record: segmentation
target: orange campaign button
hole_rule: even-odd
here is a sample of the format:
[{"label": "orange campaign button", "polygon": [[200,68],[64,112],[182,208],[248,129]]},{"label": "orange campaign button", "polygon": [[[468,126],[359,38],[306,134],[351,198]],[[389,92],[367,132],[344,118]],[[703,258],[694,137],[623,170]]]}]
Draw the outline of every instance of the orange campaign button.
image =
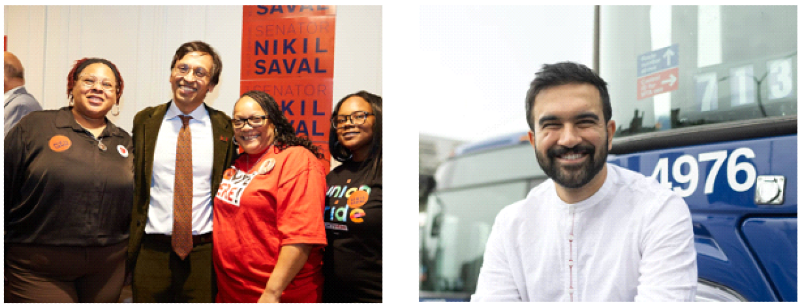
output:
[{"label": "orange campaign button", "polygon": [[49,148],[55,152],[62,152],[70,148],[71,147],[71,143],[70,139],[65,136],[61,135],[56,135],[51,138],[49,142]]},{"label": "orange campaign button", "polygon": [[347,204],[349,207],[354,209],[359,208],[365,204],[367,202],[369,194],[366,191],[360,190],[352,193],[348,199]]}]

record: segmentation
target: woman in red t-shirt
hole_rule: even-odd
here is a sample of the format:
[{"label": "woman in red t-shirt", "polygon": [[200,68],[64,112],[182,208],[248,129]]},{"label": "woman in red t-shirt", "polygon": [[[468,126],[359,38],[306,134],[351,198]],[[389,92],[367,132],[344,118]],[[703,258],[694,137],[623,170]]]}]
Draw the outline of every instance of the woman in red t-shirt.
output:
[{"label": "woman in red t-shirt", "polygon": [[235,105],[232,120],[236,142],[243,153],[225,173],[214,201],[214,261],[218,289],[217,302],[321,302],[323,279],[321,269],[322,249],[327,243],[322,219],[325,197],[325,172],[320,159],[324,156],[308,139],[298,137],[272,97],[262,91],[251,91],[244,94]]}]

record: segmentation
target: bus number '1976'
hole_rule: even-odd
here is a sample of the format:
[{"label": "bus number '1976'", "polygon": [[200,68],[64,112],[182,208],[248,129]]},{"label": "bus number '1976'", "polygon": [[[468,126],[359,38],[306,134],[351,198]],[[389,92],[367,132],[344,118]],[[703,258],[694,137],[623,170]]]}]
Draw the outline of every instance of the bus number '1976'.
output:
[{"label": "bus number '1976'", "polygon": [[[673,190],[681,196],[686,197],[693,194],[697,188],[699,177],[698,166],[698,162],[714,162],[705,181],[704,194],[712,194],[714,191],[714,185],[718,174],[725,160],[728,160],[726,169],[728,185],[736,192],[742,192],[751,188],[755,182],[756,178],[756,171],[754,165],[748,161],[736,162],[742,156],[751,159],[755,158],[755,154],[751,148],[738,148],[728,155],[726,150],[717,151],[704,153],[700,153],[697,158],[688,154],[678,157],[672,165],[672,176],[677,183],[684,184],[688,183],[688,187],[679,186],[673,187],[669,180],[668,172],[670,171],[668,158],[660,158],[651,177],[657,178],[661,185],[669,189]],[[746,175],[743,182],[737,182],[737,172],[744,172]],[[684,164],[688,166],[688,173],[682,172]]]}]

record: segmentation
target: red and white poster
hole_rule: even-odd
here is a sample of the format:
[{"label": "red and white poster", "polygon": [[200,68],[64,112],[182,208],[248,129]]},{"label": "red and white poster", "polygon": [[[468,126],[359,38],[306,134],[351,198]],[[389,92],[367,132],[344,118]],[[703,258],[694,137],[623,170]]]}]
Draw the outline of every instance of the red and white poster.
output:
[{"label": "red and white poster", "polygon": [[325,153],[325,164],[329,167],[330,155],[327,148],[330,128],[330,118],[333,100],[333,79],[336,6],[324,5],[260,5],[243,7],[242,53],[240,95],[251,90],[264,91],[274,98],[298,135],[305,135]]}]

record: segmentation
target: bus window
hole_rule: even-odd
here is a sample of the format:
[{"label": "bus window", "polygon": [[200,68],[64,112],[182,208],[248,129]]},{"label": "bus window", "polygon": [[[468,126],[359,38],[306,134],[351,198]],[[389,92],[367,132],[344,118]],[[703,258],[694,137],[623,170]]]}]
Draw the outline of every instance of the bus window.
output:
[{"label": "bus window", "polygon": [[456,161],[457,165],[454,169],[452,176],[452,186],[456,187],[502,181],[511,180],[515,180],[523,178],[545,176],[544,172],[540,168],[536,160],[534,149],[528,142],[523,144],[486,153],[466,155]]},{"label": "bus window", "polygon": [[797,6],[602,6],[600,12],[599,74],[607,81],[613,112],[618,127],[616,137],[701,125],[761,118],[796,115],[797,83]]},{"label": "bus window", "polygon": [[425,244],[423,257],[432,260],[426,263],[427,279],[421,286],[422,291],[432,291],[461,292],[467,294],[474,293],[485,247],[496,215],[502,207],[524,198],[528,190],[528,181],[517,181],[510,183],[496,184],[467,189],[461,189],[437,192],[429,198],[428,205],[432,228]]}]

